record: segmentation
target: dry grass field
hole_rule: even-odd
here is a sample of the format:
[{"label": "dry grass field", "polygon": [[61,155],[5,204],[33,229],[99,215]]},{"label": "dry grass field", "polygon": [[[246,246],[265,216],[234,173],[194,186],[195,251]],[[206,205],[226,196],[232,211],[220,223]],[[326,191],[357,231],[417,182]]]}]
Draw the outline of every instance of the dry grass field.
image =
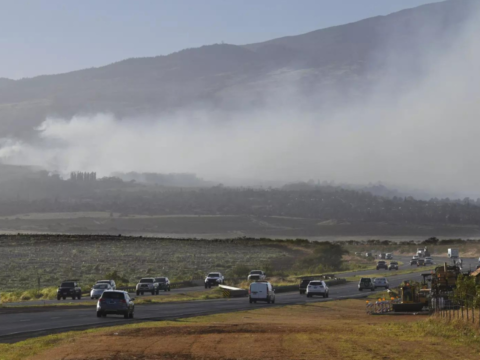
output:
[{"label": "dry grass field", "polygon": [[364,300],[347,300],[278,308],[264,308],[250,311],[186,319],[173,322],[145,323],[77,333],[54,335],[11,345],[0,345],[0,360],[28,359],[43,360],[90,360],[137,359],[146,360],[169,359],[317,359],[420,359],[425,360],[442,358],[447,354],[450,359],[478,359],[480,355],[480,344],[477,339],[480,334],[477,329],[458,324],[446,324],[436,320],[418,316],[368,316],[364,310]]}]

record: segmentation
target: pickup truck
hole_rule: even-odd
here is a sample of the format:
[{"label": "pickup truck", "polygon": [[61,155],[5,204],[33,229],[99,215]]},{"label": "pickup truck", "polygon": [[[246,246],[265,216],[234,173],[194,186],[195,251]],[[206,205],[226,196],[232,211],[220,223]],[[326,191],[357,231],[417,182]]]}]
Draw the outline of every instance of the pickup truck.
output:
[{"label": "pickup truck", "polygon": [[212,272],[208,274],[205,279],[205,288],[211,288],[212,286],[216,286],[222,284],[224,284],[224,277],[221,273],[217,272]]},{"label": "pickup truck", "polygon": [[57,300],[60,300],[61,298],[66,299],[66,297],[71,297],[74,301],[77,297],[80,301],[82,292],[81,288],[77,282],[78,281],[72,280],[67,280],[63,282],[62,282],[60,286],[57,290]]},{"label": "pickup truck", "polygon": [[248,276],[247,280],[250,281],[261,281],[266,279],[266,275],[263,271],[259,270],[252,270]]}]

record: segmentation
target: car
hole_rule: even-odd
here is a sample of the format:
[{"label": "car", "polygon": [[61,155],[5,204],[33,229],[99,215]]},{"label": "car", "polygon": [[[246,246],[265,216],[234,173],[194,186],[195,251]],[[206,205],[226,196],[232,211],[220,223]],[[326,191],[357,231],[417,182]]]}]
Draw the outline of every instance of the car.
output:
[{"label": "car", "polygon": [[275,292],[271,283],[266,281],[257,281],[250,284],[249,291],[249,300],[250,304],[259,301],[264,301],[268,303],[275,303]]},{"label": "car", "polygon": [[261,281],[266,279],[266,274],[261,270],[252,270],[248,276],[247,280],[250,281]]},{"label": "car", "polygon": [[328,287],[324,281],[320,280],[311,280],[307,287],[306,294],[307,297],[312,297],[315,295],[320,295],[324,297],[325,298],[329,297],[329,291]]},{"label": "car", "polygon": [[425,260],[425,265],[433,265],[434,263],[432,258],[430,257],[426,257]]},{"label": "car", "polygon": [[210,288],[213,286],[217,286],[223,284],[224,284],[224,276],[219,272],[212,272],[208,274],[205,279],[205,288]]},{"label": "car", "polygon": [[136,292],[137,296],[142,295],[146,292],[150,292],[153,295],[155,295],[157,291],[158,283],[155,282],[155,278],[142,278],[138,284],[136,286]]},{"label": "car", "polygon": [[398,262],[396,261],[391,261],[388,267],[388,270],[398,270]]},{"label": "car", "polygon": [[125,291],[113,290],[105,290],[97,303],[97,317],[105,317],[109,314],[123,315],[125,319],[132,318],[134,317],[135,304],[134,303],[135,298],[130,298],[129,294]]},{"label": "car", "polygon": [[170,282],[168,278],[166,277],[157,277],[156,279],[155,277],[155,282],[158,284],[156,293],[158,294],[160,290],[169,291],[171,290],[170,286]]},{"label": "car", "polygon": [[380,278],[375,278],[373,281],[374,285],[374,289],[381,287],[388,289],[389,289],[389,283],[387,279],[383,277],[378,277]]},{"label": "car", "polygon": [[65,280],[65,281],[61,283],[60,287],[57,290],[57,300],[63,299],[64,300],[68,297],[72,297],[72,300],[78,299],[80,300],[82,295],[82,291],[80,286],[76,280]]},{"label": "car", "polygon": [[105,283],[109,284],[112,290],[116,290],[116,285],[114,280],[100,280],[96,282],[96,284],[100,284]]},{"label": "car", "polygon": [[373,278],[361,278],[358,284],[358,287],[359,291],[368,290],[374,291],[375,289],[374,283],[372,279]]},{"label": "car", "polygon": [[410,265],[417,265],[417,259],[411,259],[410,261]]},{"label": "car", "polygon": [[367,257],[372,257],[373,256],[371,252],[366,252],[365,255]]},{"label": "car", "polygon": [[423,259],[419,259],[421,258],[417,259],[417,266],[425,266],[425,260]]},{"label": "car", "polygon": [[377,262],[376,270],[378,270],[383,269],[388,270],[388,266],[386,262],[386,261],[381,260]]},{"label": "car", "polygon": [[386,259],[390,260],[393,259],[393,254],[389,253],[386,253]]},{"label": "car", "polygon": [[386,254],[382,252],[383,253],[378,254],[378,258],[381,259],[386,259]]},{"label": "car", "polygon": [[302,279],[299,286],[299,293],[301,294],[305,294],[308,285],[312,279]]},{"label": "car", "polygon": [[412,257],[412,260],[416,260],[419,259],[419,256],[415,255]]},{"label": "car", "polygon": [[96,283],[92,288],[90,294],[90,298],[93,299],[99,299],[105,290],[113,290],[110,285],[111,284],[105,283]]}]

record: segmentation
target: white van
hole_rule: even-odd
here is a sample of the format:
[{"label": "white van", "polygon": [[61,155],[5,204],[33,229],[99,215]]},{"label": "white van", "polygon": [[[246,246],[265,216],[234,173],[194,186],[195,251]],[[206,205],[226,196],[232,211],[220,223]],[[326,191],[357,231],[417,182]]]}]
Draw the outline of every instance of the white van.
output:
[{"label": "white van", "polygon": [[275,303],[275,293],[272,286],[270,282],[254,282],[250,284],[249,295],[249,303],[255,303],[258,301],[265,301],[268,303]]}]

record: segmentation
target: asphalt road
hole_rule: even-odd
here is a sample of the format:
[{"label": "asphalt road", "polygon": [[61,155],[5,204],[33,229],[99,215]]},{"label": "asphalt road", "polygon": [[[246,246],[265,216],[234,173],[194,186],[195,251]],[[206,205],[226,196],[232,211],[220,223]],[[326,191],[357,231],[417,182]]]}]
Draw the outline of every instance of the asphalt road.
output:
[{"label": "asphalt road", "polygon": [[[302,304],[368,296],[371,292],[367,291],[359,292],[356,283],[348,283],[343,285],[335,286],[330,288],[330,298],[324,299],[319,297],[309,298],[296,292],[276,295],[276,304],[249,304],[247,298],[228,299],[156,304],[136,306],[135,313],[135,320],[127,320],[120,316],[111,315],[105,318],[97,318],[94,303],[91,308],[71,309],[26,313],[0,314],[0,342],[13,342],[32,337],[70,330],[108,326],[132,323],[132,321],[154,321],[174,319],[218,313],[222,313],[269,307],[275,307],[289,305]],[[421,281],[422,268],[418,268],[418,272],[406,275],[393,275],[388,278],[391,287],[397,286],[405,279]],[[464,270],[471,266],[475,270],[477,263],[477,259],[464,259]],[[367,273],[372,275],[372,270],[350,273],[355,274]],[[406,261],[399,259],[404,262],[403,268],[410,268]],[[441,263],[444,259],[438,259],[436,263]]]}]

